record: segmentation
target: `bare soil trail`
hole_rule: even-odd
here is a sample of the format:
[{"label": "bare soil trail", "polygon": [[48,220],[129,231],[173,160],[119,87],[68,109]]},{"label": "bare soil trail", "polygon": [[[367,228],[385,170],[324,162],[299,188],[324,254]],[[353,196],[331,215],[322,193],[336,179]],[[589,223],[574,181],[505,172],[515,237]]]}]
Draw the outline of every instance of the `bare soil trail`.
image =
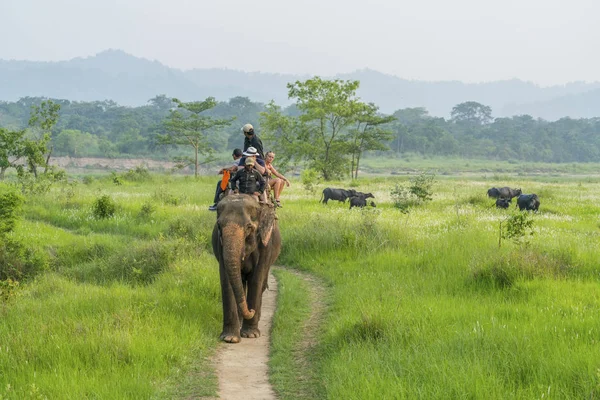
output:
[{"label": "bare soil trail", "polygon": [[277,282],[274,276],[270,273],[268,283],[269,289],[263,293],[261,320],[259,322],[259,328],[261,332],[261,337],[254,339],[242,338],[241,342],[236,344],[221,344],[216,356],[216,367],[219,384],[218,394],[220,399],[227,400],[263,400],[276,399],[275,393],[270,385],[268,375],[268,360],[272,320],[276,305],[277,289]]},{"label": "bare soil trail", "polygon": [[[278,399],[269,381],[268,368],[272,320],[276,307],[278,289],[277,282],[274,276],[269,274],[269,289],[263,293],[262,313],[259,328],[261,332],[261,337],[257,339],[242,338],[241,342],[237,344],[221,344],[214,359],[219,383],[218,394],[219,398],[225,400],[263,400]],[[316,278],[308,274],[287,269],[285,270],[303,279],[308,285],[311,295],[311,315],[302,327],[304,338],[295,348],[295,358],[298,366],[297,379],[302,380],[310,380],[311,371],[307,371],[308,364],[306,358],[317,341],[317,333],[325,312],[325,288]]]}]

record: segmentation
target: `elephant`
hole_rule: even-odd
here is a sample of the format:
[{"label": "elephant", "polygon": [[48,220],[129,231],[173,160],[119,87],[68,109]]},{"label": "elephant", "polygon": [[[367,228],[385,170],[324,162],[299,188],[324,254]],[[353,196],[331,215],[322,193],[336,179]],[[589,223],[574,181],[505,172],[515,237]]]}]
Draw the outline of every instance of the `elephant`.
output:
[{"label": "elephant", "polygon": [[213,252],[219,264],[223,312],[223,329],[219,339],[229,343],[238,343],[243,338],[257,338],[261,335],[258,325],[261,314],[262,295],[267,288],[267,281],[270,268],[279,255],[281,248],[281,238],[275,208],[258,202],[252,196],[245,194],[232,194],[223,198],[217,205],[217,220],[212,233],[212,242]]}]

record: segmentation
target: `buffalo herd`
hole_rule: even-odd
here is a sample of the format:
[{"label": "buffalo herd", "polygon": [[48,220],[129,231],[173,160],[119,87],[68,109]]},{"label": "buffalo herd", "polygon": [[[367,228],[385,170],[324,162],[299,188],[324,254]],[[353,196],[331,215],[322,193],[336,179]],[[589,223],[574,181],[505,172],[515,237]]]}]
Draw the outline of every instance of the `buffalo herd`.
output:
[{"label": "buffalo herd", "polygon": [[[329,200],[335,200],[339,201],[343,203],[348,199],[350,200],[350,208],[357,207],[361,208],[367,206],[367,198],[374,198],[373,193],[365,193],[359,192],[353,189],[345,190],[347,189],[331,188],[325,188],[323,191],[320,202],[326,205]],[[372,200],[369,204],[370,206],[375,207],[375,204]]]},{"label": "buffalo herd", "polygon": [[521,188],[515,189],[507,187],[498,188],[494,187],[487,190],[488,197],[496,199],[496,208],[508,208],[511,203],[513,198],[516,197],[517,201],[516,207],[519,207],[519,210],[523,211],[524,210],[537,212],[540,205],[539,197],[535,194],[523,194]]},{"label": "buffalo herd", "polygon": [[[517,197],[517,202],[516,206],[522,211],[524,210],[537,212],[540,205],[539,197],[535,194],[523,194],[520,188],[515,189],[508,187],[502,187],[500,188],[492,187],[487,192],[488,197],[496,199],[495,204],[497,208],[507,209],[511,204],[513,198]],[[350,209],[357,207],[362,208],[368,205],[375,207],[375,203],[372,201],[368,203],[367,198],[374,198],[373,193],[362,193],[353,189],[329,188],[323,190],[320,202],[327,204],[329,200],[335,200],[344,203],[349,199]]]}]

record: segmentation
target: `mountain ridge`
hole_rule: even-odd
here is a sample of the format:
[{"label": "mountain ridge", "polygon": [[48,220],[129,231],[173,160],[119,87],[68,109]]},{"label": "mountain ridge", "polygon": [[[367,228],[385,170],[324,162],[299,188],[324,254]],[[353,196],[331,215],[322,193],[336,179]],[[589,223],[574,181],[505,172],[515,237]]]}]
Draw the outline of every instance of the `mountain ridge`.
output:
[{"label": "mountain ridge", "polygon": [[[212,96],[222,101],[238,96],[265,103],[271,100],[285,107],[293,102],[287,97],[286,83],[307,79],[313,75],[300,75],[254,71],[250,72],[225,68],[198,68],[182,70],[164,65],[160,61],[137,57],[117,49],[109,49],[88,57],[79,57],[62,61],[36,61],[0,60],[0,101],[15,101],[22,97],[37,96],[83,101],[112,100],[122,105],[135,106],[146,104],[148,100],[161,93],[187,101]],[[371,69],[366,68],[325,78],[358,79],[361,83],[358,94],[363,100],[377,104],[383,113],[391,113],[400,108],[415,107],[425,107],[432,116],[448,117],[454,105],[466,101],[477,101],[491,107],[495,117],[525,114],[551,120],[567,116],[574,118],[600,116],[600,82],[574,82],[546,87],[542,87],[531,82],[514,79],[476,83],[466,83],[459,81],[432,81],[410,80]]]}]

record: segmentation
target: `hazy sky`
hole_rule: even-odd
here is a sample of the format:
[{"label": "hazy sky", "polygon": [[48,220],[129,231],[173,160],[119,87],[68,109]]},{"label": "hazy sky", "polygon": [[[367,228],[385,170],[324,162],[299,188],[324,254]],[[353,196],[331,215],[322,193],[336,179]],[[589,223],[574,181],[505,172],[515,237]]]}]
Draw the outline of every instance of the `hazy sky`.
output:
[{"label": "hazy sky", "polygon": [[42,60],[50,61],[89,56],[110,48],[118,49],[180,69],[219,67],[249,71],[320,74],[328,75],[368,68],[410,79],[429,80],[458,80],[473,82],[518,78],[545,85],[600,80],[600,1],[596,0],[313,0],[295,1],[275,0],[0,0],[0,59]]}]

